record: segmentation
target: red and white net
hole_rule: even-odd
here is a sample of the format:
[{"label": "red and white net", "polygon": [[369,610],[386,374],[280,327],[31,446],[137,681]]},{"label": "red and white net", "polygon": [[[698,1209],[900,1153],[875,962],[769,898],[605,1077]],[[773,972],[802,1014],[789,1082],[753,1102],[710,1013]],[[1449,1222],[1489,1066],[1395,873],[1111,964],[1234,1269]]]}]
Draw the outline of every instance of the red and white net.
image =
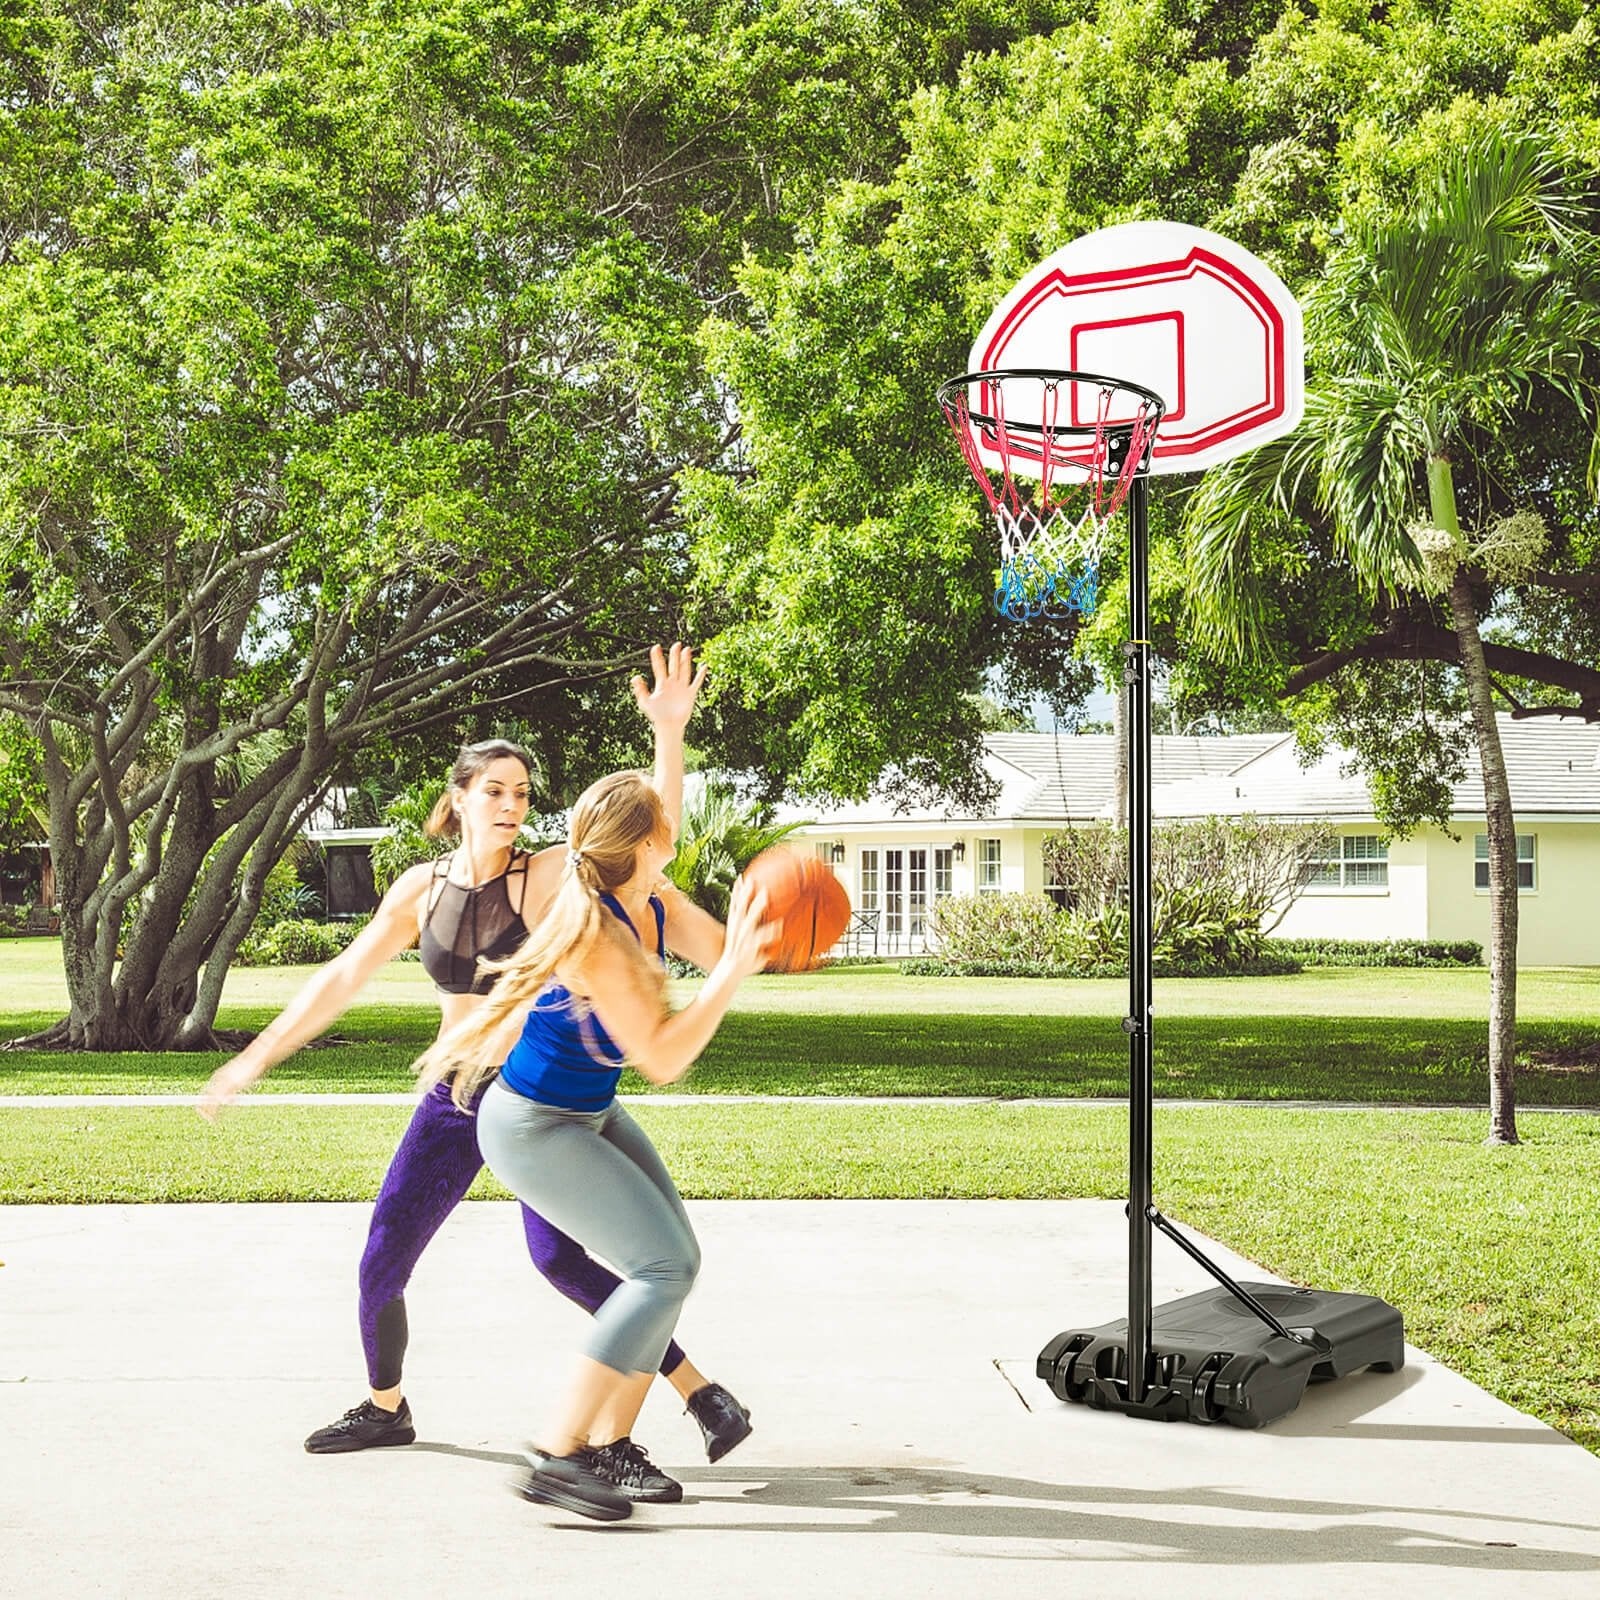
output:
[{"label": "red and white net", "polygon": [[[1147,401],[1138,395],[1132,416],[1114,415],[1119,388],[1069,374],[993,372],[944,386],[939,402],[993,516],[1001,545],[995,597],[996,610],[1013,619],[1091,613],[1095,607],[1107,525],[1120,509],[1143,463],[1157,422]],[[979,409],[973,410],[972,391],[977,389]]]}]

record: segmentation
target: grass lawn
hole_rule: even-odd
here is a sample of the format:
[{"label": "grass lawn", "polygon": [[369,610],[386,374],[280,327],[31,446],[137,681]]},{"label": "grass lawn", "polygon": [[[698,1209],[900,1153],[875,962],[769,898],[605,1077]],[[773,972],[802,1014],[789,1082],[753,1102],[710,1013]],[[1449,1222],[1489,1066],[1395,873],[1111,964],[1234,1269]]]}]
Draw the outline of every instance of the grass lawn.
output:
[{"label": "grass lawn", "polygon": [[[1114,1097],[1126,1093],[1125,982],[914,979],[884,965],[751,980],[701,1063],[672,1093],[940,1095]],[[1487,974],[1480,970],[1317,970],[1284,979],[1164,980],[1156,984],[1156,1094],[1164,1098],[1321,1100],[1446,1105],[1486,1103]],[[430,985],[415,963],[392,963],[336,1028],[341,1043],[306,1051],[276,1069],[259,1091],[396,1091],[410,1087],[409,1064],[432,1038],[437,1016]],[[1600,1105],[1600,969],[1543,969],[1524,973],[1520,987],[1521,1103],[1527,1106]],[[0,1053],[0,1094],[183,1093],[196,1090],[221,1058],[214,1054],[147,1053],[88,1057],[32,1052]],[[0,1038],[19,1036],[60,1016],[66,1000],[54,941],[0,941]],[[313,969],[242,969],[229,976],[220,1022],[238,1028],[262,1027]]]},{"label": "grass lawn", "polygon": [[[1293,1281],[1379,1294],[1402,1308],[1409,1338],[1486,1388],[1600,1451],[1600,1282],[1600,1118],[1522,1115],[1523,1146],[1487,1151],[1482,1113],[1264,1109],[1223,1105],[1158,1111],[1156,1195],[1165,1210]],[[887,967],[750,981],[712,1049],[682,1089],[716,1093],[1061,1096],[1125,1094],[1124,983],[908,979]],[[408,1114],[397,1106],[274,1107],[272,1089],[405,1089],[408,1063],[432,1036],[437,1011],[419,967],[394,963],[338,1027],[343,1043],[303,1053],[274,1072],[255,1105],[208,1126],[186,1108],[57,1107],[0,1110],[0,1202],[370,1199]],[[1126,1113],[1094,1106],[728,1104],[641,1106],[640,1114],[690,1197],[1118,1197],[1125,1193]],[[1157,983],[1157,1093],[1172,1098],[1374,1100],[1416,1105],[1483,1102],[1488,977],[1482,971],[1317,971],[1285,979]],[[1600,1104],[1600,969],[1546,969],[1521,975],[1521,1105]],[[166,1054],[95,1057],[0,1053],[0,1093],[193,1091],[219,1057]],[[65,1000],[53,941],[0,941],[1,1039],[59,1016]],[[221,1022],[230,1027],[261,1026],[306,976],[305,969],[257,969],[231,975]],[[486,1177],[474,1194],[504,1194]]]},{"label": "grass lawn", "polygon": [[[1525,1114],[1521,1147],[1485,1150],[1481,1115],[1459,1112],[1278,1110],[1220,1106],[1158,1111],[1156,1194],[1164,1210],[1293,1281],[1378,1294],[1402,1309],[1409,1339],[1511,1404],[1542,1418],[1600,1454],[1600,1284],[1600,1118]],[[750,1198],[869,1197],[1115,1198],[1125,1194],[1126,1113],[1104,1107],[995,1105],[911,1106],[725,1105],[636,1107],[687,1196]],[[35,1108],[0,1111],[0,1202],[370,1200],[408,1114],[397,1106],[301,1107],[264,1105],[231,1113],[213,1128],[186,1108]],[[473,1194],[503,1198],[504,1191],[485,1175]]]}]

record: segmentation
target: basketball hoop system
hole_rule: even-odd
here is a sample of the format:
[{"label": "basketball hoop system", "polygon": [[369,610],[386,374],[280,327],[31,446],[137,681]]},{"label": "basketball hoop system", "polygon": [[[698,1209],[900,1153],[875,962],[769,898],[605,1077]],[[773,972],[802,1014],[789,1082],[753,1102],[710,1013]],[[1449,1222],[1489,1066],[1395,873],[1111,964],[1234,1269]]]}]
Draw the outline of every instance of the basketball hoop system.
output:
[{"label": "basketball hoop system", "polygon": [[[993,603],[1008,620],[1082,616],[1094,610],[1110,523],[1125,506],[1128,636],[1123,643],[1127,773],[1129,1010],[1123,1021],[1129,1052],[1128,1310],[1125,1320],[1057,1333],[1040,1352],[1035,1371],[1059,1399],[1143,1417],[1258,1427],[1294,1409],[1307,1383],[1369,1367],[1392,1372],[1404,1363],[1403,1321],[1398,1310],[1371,1296],[1235,1281],[1159,1211],[1152,1192],[1154,1116],[1152,694],[1148,508],[1151,476],[1201,470],[1289,432],[1303,416],[1303,324],[1295,298],[1267,265],[1224,237],[1178,223],[1144,221],[1118,225],[1076,238],[1030,269],[995,307],[971,349],[968,372],[939,386],[938,401],[995,521],[1001,550]],[[1151,1253],[1156,1230],[1216,1279],[1219,1287],[1153,1307]]]},{"label": "basketball hoop system", "polygon": [[1152,390],[1119,379],[1078,371],[1029,368],[980,370],[949,380],[938,390],[938,401],[994,519],[1001,551],[993,603],[1000,614],[1014,621],[1091,614],[1095,608],[1108,525],[1121,509],[1136,478],[1147,471],[1165,403]]}]

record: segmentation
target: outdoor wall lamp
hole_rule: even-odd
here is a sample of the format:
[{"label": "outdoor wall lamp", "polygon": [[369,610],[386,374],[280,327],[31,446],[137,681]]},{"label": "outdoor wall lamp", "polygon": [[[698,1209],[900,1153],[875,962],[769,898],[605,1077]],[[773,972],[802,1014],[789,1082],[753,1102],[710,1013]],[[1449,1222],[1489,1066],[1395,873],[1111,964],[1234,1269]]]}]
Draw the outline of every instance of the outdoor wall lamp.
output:
[{"label": "outdoor wall lamp", "polygon": [[842,864],[846,857],[846,846],[842,840],[834,840],[830,846],[830,859],[833,864]]},{"label": "outdoor wall lamp", "polygon": [[964,839],[957,839],[952,846],[952,853],[954,860],[959,861],[965,860],[966,847]]}]

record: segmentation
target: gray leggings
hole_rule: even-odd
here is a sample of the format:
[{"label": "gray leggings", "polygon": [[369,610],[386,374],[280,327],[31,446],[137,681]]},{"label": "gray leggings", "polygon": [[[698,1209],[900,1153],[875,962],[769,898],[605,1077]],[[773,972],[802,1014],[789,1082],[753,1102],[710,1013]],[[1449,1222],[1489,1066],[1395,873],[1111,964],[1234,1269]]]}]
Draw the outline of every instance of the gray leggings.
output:
[{"label": "gray leggings", "polygon": [[617,1102],[598,1112],[583,1112],[542,1104],[515,1093],[496,1080],[486,1092],[477,1114],[479,1148],[489,1168],[504,1185],[557,1228],[612,1264],[624,1280],[596,1312],[584,1353],[622,1374],[656,1371],[700,1265],[700,1251],[680,1196],[656,1150],[631,1116]]}]

